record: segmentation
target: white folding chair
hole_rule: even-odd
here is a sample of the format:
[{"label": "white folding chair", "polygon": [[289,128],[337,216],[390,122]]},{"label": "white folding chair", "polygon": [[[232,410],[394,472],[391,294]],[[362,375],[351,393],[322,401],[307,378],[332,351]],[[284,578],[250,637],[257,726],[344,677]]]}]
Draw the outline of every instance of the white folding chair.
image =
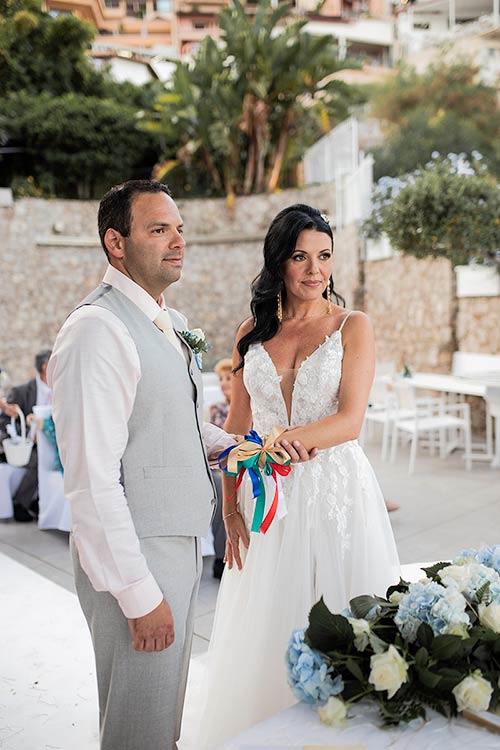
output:
[{"label": "white folding chair", "polygon": [[489,409],[489,413],[495,424],[494,435],[494,456],[491,464],[492,468],[500,468],[500,386],[487,386],[486,391],[486,402]]},{"label": "white folding chair", "polygon": [[471,442],[470,407],[467,403],[451,404],[445,403],[443,399],[422,398],[416,399],[414,388],[403,383],[396,384],[400,402],[404,400],[407,405],[412,403],[414,412],[412,417],[403,417],[397,413],[393,421],[392,432],[391,461],[395,462],[399,437],[403,435],[411,440],[409,467],[409,474],[414,472],[419,439],[421,435],[428,439],[432,456],[435,452],[437,434],[441,459],[446,456],[446,433],[450,430],[458,430],[463,432],[465,449],[465,463],[467,471],[471,469]]},{"label": "white folding chair", "polygon": [[365,439],[373,436],[372,428],[378,425],[382,426],[382,433],[381,456],[384,461],[388,458],[388,450],[392,416],[398,405],[391,392],[390,383],[396,371],[395,364],[391,362],[377,362],[364,421],[359,439],[362,445]]}]

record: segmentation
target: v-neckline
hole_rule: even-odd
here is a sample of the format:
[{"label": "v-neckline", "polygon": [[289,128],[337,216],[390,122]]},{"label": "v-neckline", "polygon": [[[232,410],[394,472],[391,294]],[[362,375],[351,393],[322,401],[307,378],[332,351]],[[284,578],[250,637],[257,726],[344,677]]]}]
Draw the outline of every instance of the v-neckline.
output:
[{"label": "v-neckline", "polygon": [[327,336],[326,334],[324,341],[319,344],[311,353],[304,358],[296,370],[291,392],[290,409],[290,414],[289,414],[285,398],[281,387],[282,375],[280,375],[274,361],[262,342],[258,342],[258,344],[264,352],[270,363],[279,382],[279,388],[284,408],[285,413],[287,417],[288,426],[290,428],[293,414],[293,404],[295,388],[299,374],[304,364],[308,361],[321,349],[337,334],[341,333],[341,327],[340,327]]}]

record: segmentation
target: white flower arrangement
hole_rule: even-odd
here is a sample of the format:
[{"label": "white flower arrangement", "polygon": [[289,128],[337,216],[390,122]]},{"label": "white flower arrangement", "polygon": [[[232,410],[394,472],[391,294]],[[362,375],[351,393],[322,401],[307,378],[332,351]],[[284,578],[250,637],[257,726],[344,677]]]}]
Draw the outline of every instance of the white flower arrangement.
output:
[{"label": "white flower arrangement", "polygon": [[345,723],[350,705],[368,696],[377,703],[384,724],[390,725],[425,717],[427,706],[450,717],[462,712],[496,712],[500,707],[500,545],[462,552],[450,563],[438,563],[423,570],[427,577],[415,583],[401,581],[389,588],[385,598],[365,595],[351,600],[349,609],[339,614],[331,614],[322,599],[310,610],[308,629],[294,632],[287,654],[289,683],[298,698],[316,706],[322,722],[337,727]]}]

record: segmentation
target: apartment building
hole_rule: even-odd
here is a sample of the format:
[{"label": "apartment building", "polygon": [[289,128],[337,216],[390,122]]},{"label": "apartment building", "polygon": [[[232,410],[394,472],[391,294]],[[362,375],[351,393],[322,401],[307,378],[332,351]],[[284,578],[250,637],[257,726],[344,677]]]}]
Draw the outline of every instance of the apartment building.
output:
[{"label": "apartment building", "polygon": [[43,9],[53,14],[64,13],[72,13],[91,23],[98,31],[97,41],[112,46],[124,48],[171,48],[174,42],[174,18],[171,0],[44,0]]},{"label": "apartment building", "polygon": [[[181,56],[192,54],[205,36],[210,35],[216,38],[219,34],[217,16],[221,9],[227,5],[228,0],[45,0],[44,6],[47,11],[54,13],[73,13],[93,24],[98,31],[98,42],[128,48],[138,48],[174,47]],[[392,0],[325,0],[321,3],[316,0],[293,0],[294,11],[310,20],[310,33],[331,33],[338,39],[342,55],[348,50],[353,53],[386,63],[390,56],[391,40],[390,36]],[[256,0],[246,0],[247,12],[252,13],[256,6]]]},{"label": "apartment building", "polygon": [[395,57],[407,60],[419,70],[423,70],[431,63],[439,59],[445,59],[449,61],[460,59],[469,59],[479,67],[481,80],[490,85],[499,85],[500,79],[500,0],[420,0],[414,4],[399,7],[396,14]]}]

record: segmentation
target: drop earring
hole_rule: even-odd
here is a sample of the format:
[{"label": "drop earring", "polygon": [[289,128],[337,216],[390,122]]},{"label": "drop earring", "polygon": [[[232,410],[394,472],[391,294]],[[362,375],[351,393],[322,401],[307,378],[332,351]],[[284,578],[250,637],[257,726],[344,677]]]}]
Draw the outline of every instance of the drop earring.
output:
[{"label": "drop earring", "polygon": [[327,298],[327,312],[329,315],[332,311],[332,297],[333,279],[331,278],[330,277],[328,285]]},{"label": "drop earring", "polygon": [[277,297],[277,319],[279,323],[281,323],[283,319],[282,298],[281,291],[279,291]]}]

